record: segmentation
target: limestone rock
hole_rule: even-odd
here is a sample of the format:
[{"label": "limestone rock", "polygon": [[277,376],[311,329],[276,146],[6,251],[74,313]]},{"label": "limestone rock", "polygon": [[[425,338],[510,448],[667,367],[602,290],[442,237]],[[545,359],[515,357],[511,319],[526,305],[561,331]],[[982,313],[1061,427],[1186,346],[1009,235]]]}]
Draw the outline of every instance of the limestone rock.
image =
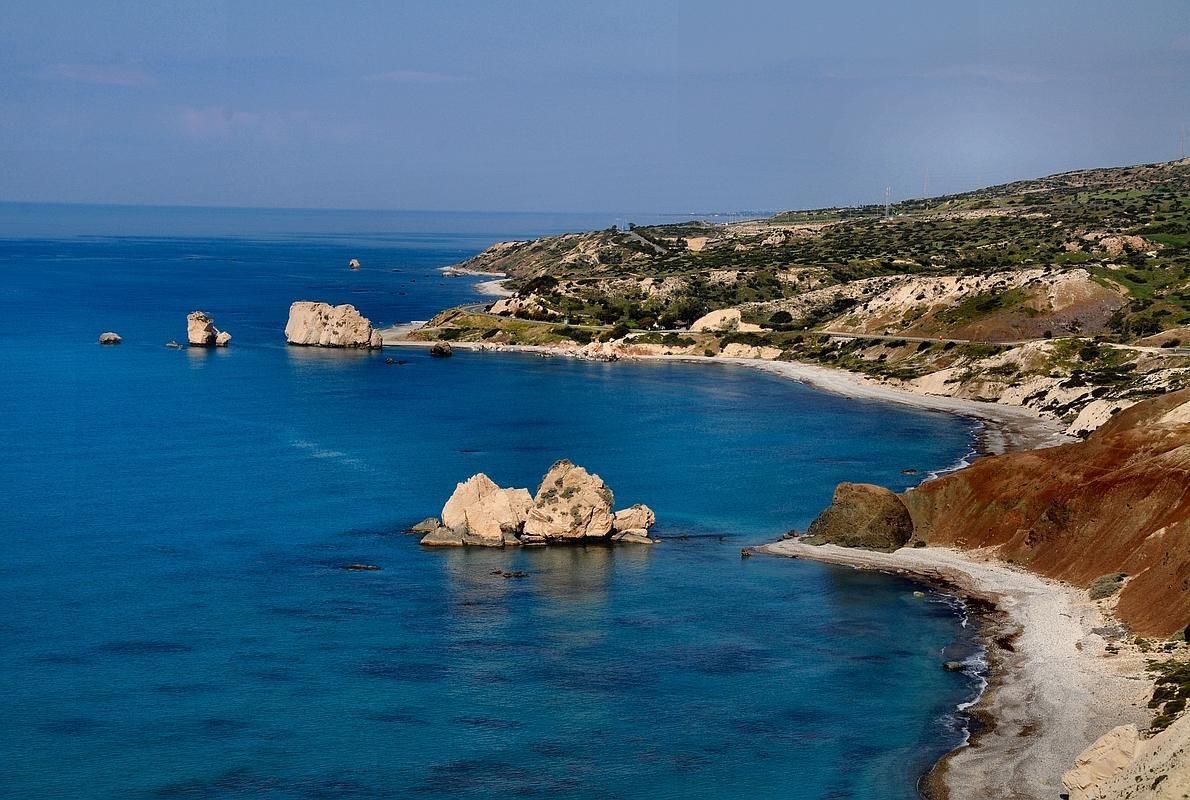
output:
[{"label": "limestone rock", "polygon": [[805,541],[810,544],[829,544],[885,551],[895,550],[905,545],[912,536],[914,527],[909,511],[899,496],[885,488],[868,484],[845,483],[838,484],[834,494],[832,504],[819,515],[811,525]]},{"label": "limestone rock", "polygon": [[1075,767],[1064,774],[1062,780],[1064,788],[1069,792],[1072,800],[1080,800],[1098,796],[1090,790],[1121,773],[1128,767],[1136,753],[1139,736],[1137,726],[1129,724],[1116,727],[1098,739],[1076,758]]},{"label": "limestone rock", "polygon": [[636,504],[628,508],[616,511],[613,517],[613,531],[624,532],[637,529],[649,529],[656,523],[656,516],[652,509],[643,504]]},{"label": "limestone rock", "polygon": [[214,346],[218,332],[214,325],[212,317],[202,311],[192,311],[187,316],[187,332],[188,344],[193,347],[207,347]]},{"label": "limestone rock", "polygon": [[457,486],[442,510],[442,522],[447,528],[465,531],[464,541],[468,544],[488,546],[503,546],[509,538],[515,539],[526,519],[533,501],[527,489],[502,489],[483,473],[478,473]]},{"label": "limestone rock", "polygon": [[446,342],[437,342],[430,348],[430,355],[433,357],[443,358],[452,356],[453,351],[451,345]]},{"label": "limestone rock", "polygon": [[287,343],[295,345],[352,348],[381,348],[381,334],[372,328],[371,322],[350,304],[335,306],[320,302],[298,301],[291,305],[285,332]]},{"label": "limestone rock", "polygon": [[531,538],[539,537],[549,541],[565,539],[605,538],[611,533],[613,522],[612,508],[614,496],[602,479],[566,459],[554,464],[544,477],[524,526],[524,533]]},{"label": "limestone rock", "polygon": [[226,331],[221,331],[216,335],[215,342],[215,347],[227,347],[231,340],[231,334]]},{"label": "limestone rock", "polygon": [[358,270],[361,266],[360,260],[353,258],[348,261],[348,267],[353,270]]},{"label": "limestone rock", "polygon": [[116,332],[105,332],[100,334],[98,341],[100,345],[116,345],[122,343],[122,339]]},{"label": "limestone rock", "polygon": [[646,544],[655,544],[656,542],[648,536],[648,531],[642,528],[624,530],[613,533],[611,539],[616,542],[621,543]]},{"label": "limestone rock", "polygon": [[428,517],[407,529],[411,533],[428,533],[433,531],[442,526],[440,520],[436,517]]},{"label": "limestone rock", "polygon": [[761,330],[760,326],[742,322],[740,308],[727,308],[710,312],[694,322],[688,329],[692,332],[715,332],[750,331],[755,332]]},{"label": "limestone rock", "polygon": [[462,531],[453,530],[444,526],[441,526],[428,533],[420,540],[420,544],[426,546],[463,546],[464,542],[464,535]]}]

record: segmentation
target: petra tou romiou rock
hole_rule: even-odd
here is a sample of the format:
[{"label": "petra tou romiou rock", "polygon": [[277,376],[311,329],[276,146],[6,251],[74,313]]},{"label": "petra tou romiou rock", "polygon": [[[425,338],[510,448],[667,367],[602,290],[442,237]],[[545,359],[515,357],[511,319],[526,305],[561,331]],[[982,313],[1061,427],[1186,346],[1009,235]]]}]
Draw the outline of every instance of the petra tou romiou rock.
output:
[{"label": "petra tou romiou rock", "polygon": [[116,345],[122,342],[120,335],[114,332],[102,332],[98,338],[98,343],[102,345]]},{"label": "petra tou romiou rock", "polygon": [[409,530],[426,533],[420,543],[429,546],[530,546],[566,542],[584,542],[599,541],[650,544],[654,542],[648,534],[656,519],[653,511],[641,503],[613,513],[614,496],[600,477],[564,459],[550,467],[535,496],[523,488],[501,488],[482,472],[457,485],[442,511],[441,519],[427,518]]},{"label": "petra tou romiou rock", "polygon": [[371,348],[378,349],[382,347],[381,334],[373,329],[369,319],[362,316],[354,306],[347,304],[336,306],[321,302],[297,301],[291,305],[285,332],[287,343],[294,345],[340,348]]},{"label": "petra tou romiou rock", "polygon": [[189,345],[193,347],[226,347],[231,339],[230,333],[218,330],[214,325],[214,319],[203,311],[192,311],[187,316],[187,335]]}]

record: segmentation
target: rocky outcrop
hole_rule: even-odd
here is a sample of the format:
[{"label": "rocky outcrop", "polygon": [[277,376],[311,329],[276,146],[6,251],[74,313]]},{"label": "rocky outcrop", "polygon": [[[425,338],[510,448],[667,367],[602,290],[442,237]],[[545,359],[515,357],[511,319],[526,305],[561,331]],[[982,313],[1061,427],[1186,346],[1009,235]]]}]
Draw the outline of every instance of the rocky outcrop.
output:
[{"label": "rocky outcrop", "polygon": [[840,483],[835,490],[832,504],[817,517],[811,525],[804,540],[808,544],[829,544],[892,552],[908,543],[913,534],[913,522],[908,509],[900,497],[886,488],[868,484]]},{"label": "rocky outcrop", "polygon": [[98,338],[98,343],[102,345],[116,345],[121,344],[123,338],[114,332],[103,332]]},{"label": "rocky outcrop", "polygon": [[353,258],[349,260],[348,265],[349,269],[356,270],[360,269],[361,265],[360,260]]},{"label": "rocky outcrop", "polygon": [[642,504],[635,504],[629,508],[616,511],[613,516],[612,525],[614,531],[621,532],[637,529],[649,529],[656,523],[656,515],[649,506]]},{"label": "rocky outcrop", "polygon": [[430,349],[430,354],[432,357],[441,358],[451,357],[453,353],[452,347],[449,343],[440,341],[433,344]]},{"label": "rocky outcrop", "polygon": [[525,489],[504,489],[481,472],[459,484],[443,508],[441,519],[428,518],[409,530],[426,533],[421,543],[431,546],[490,546],[543,545],[555,542],[574,542],[594,540],[649,544],[648,530],[655,522],[655,513],[646,506],[639,504],[612,514],[613,494],[599,477],[568,461],[559,461],[549,469],[534,497]]},{"label": "rocky outcrop", "polygon": [[369,320],[361,315],[354,306],[347,304],[335,306],[320,302],[298,301],[291,305],[285,332],[287,342],[292,345],[315,346],[339,348],[380,348],[382,344],[380,332],[374,330]]},{"label": "rocky outcrop", "polygon": [[527,539],[545,541],[606,538],[612,531],[614,496],[602,479],[567,460],[562,460],[553,465],[543,479],[524,527],[524,534]]},{"label": "rocky outcrop", "polygon": [[443,508],[441,518],[443,526],[462,533],[465,543],[486,546],[499,546],[520,544],[517,536],[525,522],[533,502],[527,489],[502,489],[482,472],[459,484]]},{"label": "rocky outcrop", "polygon": [[708,313],[691,324],[689,330],[693,332],[717,332],[748,331],[757,332],[762,330],[758,325],[742,322],[740,308],[726,308]]},{"label": "rocky outcrop", "polygon": [[1184,715],[1163,731],[1150,738],[1142,738],[1134,725],[1119,726],[1108,732],[1079,755],[1073,768],[1063,776],[1062,782],[1071,800],[1181,800],[1190,795],[1190,715]]},{"label": "rocky outcrop", "polygon": [[213,318],[202,311],[192,311],[187,316],[187,334],[188,342],[191,347],[198,347],[227,346],[231,339],[231,335],[224,331],[220,331],[215,327]]}]

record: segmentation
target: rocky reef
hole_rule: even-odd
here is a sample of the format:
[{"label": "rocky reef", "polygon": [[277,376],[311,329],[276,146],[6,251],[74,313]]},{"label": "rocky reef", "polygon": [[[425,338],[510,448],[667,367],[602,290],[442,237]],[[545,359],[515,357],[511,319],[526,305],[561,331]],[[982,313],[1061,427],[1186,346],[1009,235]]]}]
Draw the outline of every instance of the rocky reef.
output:
[{"label": "rocky reef", "polygon": [[299,301],[291,305],[285,332],[287,343],[294,345],[340,348],[365,348],[378,349],[382,347],[381,334],[373,328],[369,319],[361,315],[355,307],[349,304],[334,306],[323,302]]},{"label": "rocky reef", "polygon": [[122,343],[122,337],[118,334],[114,332],[102,332],[98,338],[98,343],[102,345],[116,345]]},{"label": "rocky reef", "polygon": [[563,542],[605,541],[646,544],[653,543],[648,534],[656,519],[654,512],[647,506],[639,504],[613,512],[614,495],[600,477],[566,459],[551,466],[534,496],[526,488],[502,488],[482,472],[459,484],[443,508],[440,520],[432,518],[420,522],[411,528],[411,532],[426,532],[420,543],[429,546],[537,546]]},{"label": "rocky reef", "polygon": [[1189,389],[1148,400],[1119,412],[1086,440],[1049,448],[981,458],[965,469],[931,480],[898,496],[881,488],[843,484],[836,490],[834,503],[811,525],[809,543],[833,543],[878,549],[896,548],[909,542],[969,549],[984,549],[999,558],[1045,576],[1088,588],[1107,575],[1123,574],[1118,591],[1104,600],[1137,634],[1165,637],[1185,629],[1190,619],[1190,395]]},{"label": "rocky reef", "polygon": [[215,327],[213,318],[204,311],[197,310],[187,314],[187,334],[188,342],[191,347],[227,347],[232,338],[229,332],[219,330]]}]

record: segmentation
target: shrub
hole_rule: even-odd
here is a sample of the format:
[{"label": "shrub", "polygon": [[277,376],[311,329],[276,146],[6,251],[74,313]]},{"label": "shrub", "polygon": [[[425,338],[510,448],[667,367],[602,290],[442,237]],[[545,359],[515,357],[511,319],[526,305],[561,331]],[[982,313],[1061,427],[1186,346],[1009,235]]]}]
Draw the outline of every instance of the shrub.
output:
[{"label": "shrub", "polygon": [[1127,577],[1126,573],[1118,572],[1104,575],[1092,581],[1088,588],[1088,594],[1092,600],[1104,599],[1113,595],[1119,590],[1123,581]]}]

